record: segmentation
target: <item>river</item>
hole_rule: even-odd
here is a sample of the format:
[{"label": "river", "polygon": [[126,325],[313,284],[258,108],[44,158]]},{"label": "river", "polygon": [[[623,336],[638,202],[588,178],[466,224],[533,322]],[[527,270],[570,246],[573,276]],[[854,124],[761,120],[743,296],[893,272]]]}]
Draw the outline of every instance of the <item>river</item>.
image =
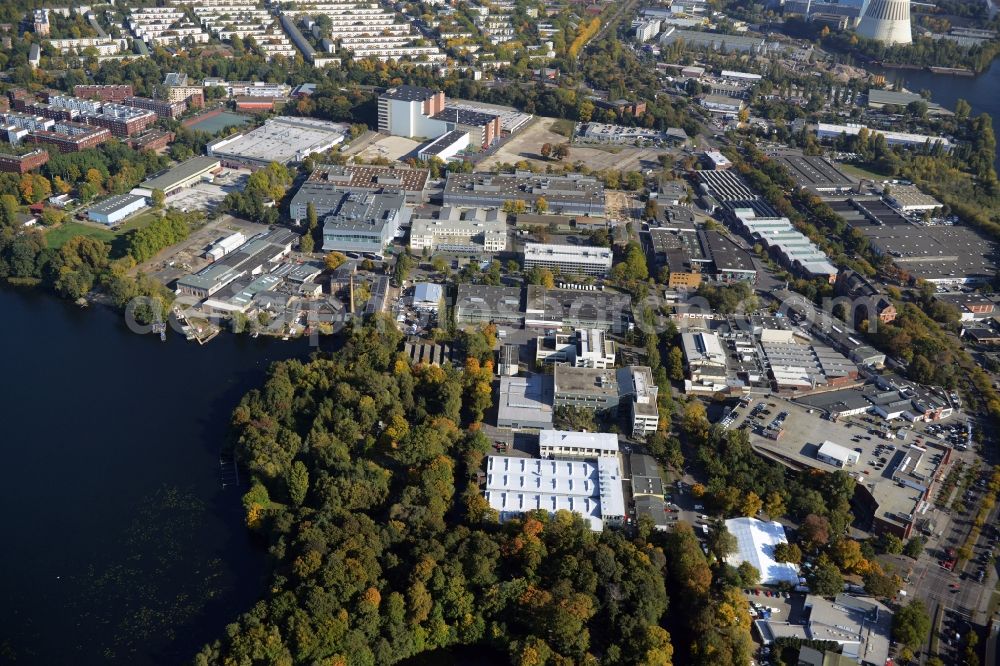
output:
[{"label": "river", "polygon": [[[882,70],[889,82],[901,82],[908,89],[915,93],[925,89],[931,91],[931,100],[953,110],[957,99],[963,98],[971,105],[973,114],[988,113],[994,121],[994,130],[1000,134],[1000,59],[994,59],[989,68],[984,72],[974,77],[935,74],[925,70],[904,70],[890,69]],[[998,146],[998,154],[995,163],[996,167],[1000,172],[1000,146]]]},{"label": "river", "polygon": [[239,487],[222,488],[218,455],[228,435],[228,416],[244,392],[261,382],[271,361],[309,354],[308,341],[264,341],[224,334],[202,347],[173,334],[165,341],[128,332],[120,315],[101,306],[83,309],[41,292],[0,288],[0,345],[4,361],[0,399],[4,435],[0,441],[4,469],[0,498],[5,509],[0,608],[0,663],[182,664],[260,596],[267,573],[264,551],[244,530]]}]

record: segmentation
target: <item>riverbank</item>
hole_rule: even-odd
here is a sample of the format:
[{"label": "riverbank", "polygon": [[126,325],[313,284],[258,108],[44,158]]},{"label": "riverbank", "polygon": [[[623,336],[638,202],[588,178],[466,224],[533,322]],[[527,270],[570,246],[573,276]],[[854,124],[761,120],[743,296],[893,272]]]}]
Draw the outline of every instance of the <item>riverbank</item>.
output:
[{"label": "riverbank", "polygon": [[102,307],[83,308],[41,291],[0,287],[0,304],[5,314],[0,343],[9,351],[5,368],[10,378],[1,391],[6,413],[1,449],[9,472],[2,490],[8,513],[7,541],[0,558],[6,577],[0,654],[7,663],[182,664],[260,597],[267,572],[265,554],[248,538],[239,497],[246,489],[224,484],[220,456],[228,441],[230,413],[246,391],[260,384],[273,360],[307,357],[313,349],[305,339],[280,343],[243,336],[222,336],[206,349],[170,335],[164,344],[155,336],[132,334],[117,311]]}]

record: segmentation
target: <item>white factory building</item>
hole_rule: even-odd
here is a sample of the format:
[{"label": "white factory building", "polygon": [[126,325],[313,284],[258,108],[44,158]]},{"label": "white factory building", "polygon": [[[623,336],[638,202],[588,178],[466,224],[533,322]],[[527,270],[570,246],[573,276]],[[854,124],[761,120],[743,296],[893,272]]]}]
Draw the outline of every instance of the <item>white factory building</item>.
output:
[{"label": "white factory building", "polygon": [[142,196],[130,194],[123,194],[110,197],[88,209],[87,215],[90,220],[105,225],[112,226],[128,217],[134,213],[147,207],[146,198]]},{"label": "white factory building", "polygon": [[[950,151],[954,145],[946,138],[905,132],[887,131],[866,128],[872,140],[877,133],[883,135],[890,146],[899,145],[912,148],[925,146],[929,141],[931,145],[939,142],[945,150]],[[850,135],[857,135],[864,126],[855,124],[841,125],[822,123],[818,123],[816,127],[818,139],[835,139],[843,134]]]},{"label": "white factory building", "polygon": [[593,531],[602,531],[605,525],[619,525],[623,523],[626,511],[623,490],[621,469],[617,458],[601,457],[595,462],[546,460],[504,456],[488,456],[484,496],[491,507],[497,511],[501,522],[520,517],[527,512],[540,509],[552,514],[562,509],[581,515]]},{"label": "white factory building", "polygon": [[378,97],[378,128],[381,133],[411,138],[416,137],[437,138],[448,131],[445,122],[431,118],[445,109],[445,97],[443,92],[415,86],[403,85],[387,90]]},{"label": "white factory building", "polygon": [[574,458],[595,459],[605,457],[616,458],[619,450],[617,435],[612,433],[580,432],[553,430],[542,430],[539,435],[539,443],[540,457],[548,459]]},{"label": "white factory building", "polygon": [[536,267],[547,268],[560,273],[590,275],[599,276],[606,275],[612,266],[612,252],[609,248],[593,247],[585,247],[536,243],[526,243],[524,250],[524,269],[529,270]]},{"label": "white factory building", "polygon": [[744,562],[748,562],[760,572],[760,583],[764,585],[774,585],[780,583],[786,583],[794,586],[799,583],[799,574],[797,566],[791,563],[780,563],[774,560],[775,546],[780,543],[788,543],[783,526],[778,521],[766,522],[752,517],[742,517],[725,520],[725,527],[736,539],[737,551],[726,558],[726,562],[733,567],[737,567]]},{"label": "white factory building", "polygon": [[827,440],[820,444],[816,454],[816,458],[821,461],[836,467],[842,468],[852,466],[858,463],[860,458],[860,453],[831,441]]}]

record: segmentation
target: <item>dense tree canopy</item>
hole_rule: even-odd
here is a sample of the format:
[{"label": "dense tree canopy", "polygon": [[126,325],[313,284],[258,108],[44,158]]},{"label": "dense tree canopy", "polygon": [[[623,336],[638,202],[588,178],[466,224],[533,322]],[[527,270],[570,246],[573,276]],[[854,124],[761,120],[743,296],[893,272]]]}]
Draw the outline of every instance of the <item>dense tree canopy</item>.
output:
[{"label": "dense tree canopy", "polygon": [[670,636],[660,623],[667,608],[664,549],[642,538],[631,540],[619,531],[592,532],[577,514],[533,514],[499,525],[472,479],[490,445],[477,426],[481,413],[467,404],[479,385],[481,369],[475,332],[465,373],[411,363],[396,351],[401,338],[393,325],[380,322],[352,331],[344,349],[333,356],[276,364],[265,386],[248,394],[233,414],[238,453],[252,475],[253,486],[244,499],[248,525],[269,541],[276,570],[266,597],[199,655],[198,664],[309,663],[391,664],[421,652],[458,644],[488,645],[508,653],[514,663],[672,663]]}]

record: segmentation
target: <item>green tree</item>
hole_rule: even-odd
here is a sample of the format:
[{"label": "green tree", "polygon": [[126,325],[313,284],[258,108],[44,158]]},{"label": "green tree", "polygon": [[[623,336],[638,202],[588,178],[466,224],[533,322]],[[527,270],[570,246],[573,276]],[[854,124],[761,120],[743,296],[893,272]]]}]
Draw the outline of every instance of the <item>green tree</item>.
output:
[{"label": "green tree", "polygon": [[415,263],[413,259],[407,252],[398,256],[394,268],[393,280],[396,285],[400,286],[408,279],[409,275],[413,268]]},{"label": "green tree", "polygon": [[915,536],[909,540],[903,550],[903,554],[913,559],[917,559],[923,551],[925,543],[925,539],[920,536]]},{"label": "green tree", "polygon": [[154,188],[151,195],[151,199],[153,207],[157,209],[163,209],[165,202],[165,194],[163,190],[158,188]]},{"label": "green tree", "polygon": [[892,636],[895,640],[913,650],[918,650],[930,632],[931,620],[922,601],[914,599],[897,611],[893,618]]},{"label": "green tree", "polygon": [[831,597],[842,592],[844,583],[843,578],[837,566],[824,555],[821,555],[818,559],[809,576],[809,582],[812,592],[821,596]]},{"label": "green tree", "polygon": [[289,495],[293,503],[297,506],[301,506],[305,500],[309,486],[309,474],[305,464],[297,460],[292,463],[287,480]]},{"label": "green tree", "polygon": [[674,381],[680,381],[684,379],[684,369],[683,354],[680,348],[676,346],[672,346],[668,354],[667,363],[666,367],[669,378]]},{"label": "green tree", "polygon": [[324,258],[324,264],[327,270],[335,270],[347,261],[347,257],[342,253],[333,251],[326,254]]}]

